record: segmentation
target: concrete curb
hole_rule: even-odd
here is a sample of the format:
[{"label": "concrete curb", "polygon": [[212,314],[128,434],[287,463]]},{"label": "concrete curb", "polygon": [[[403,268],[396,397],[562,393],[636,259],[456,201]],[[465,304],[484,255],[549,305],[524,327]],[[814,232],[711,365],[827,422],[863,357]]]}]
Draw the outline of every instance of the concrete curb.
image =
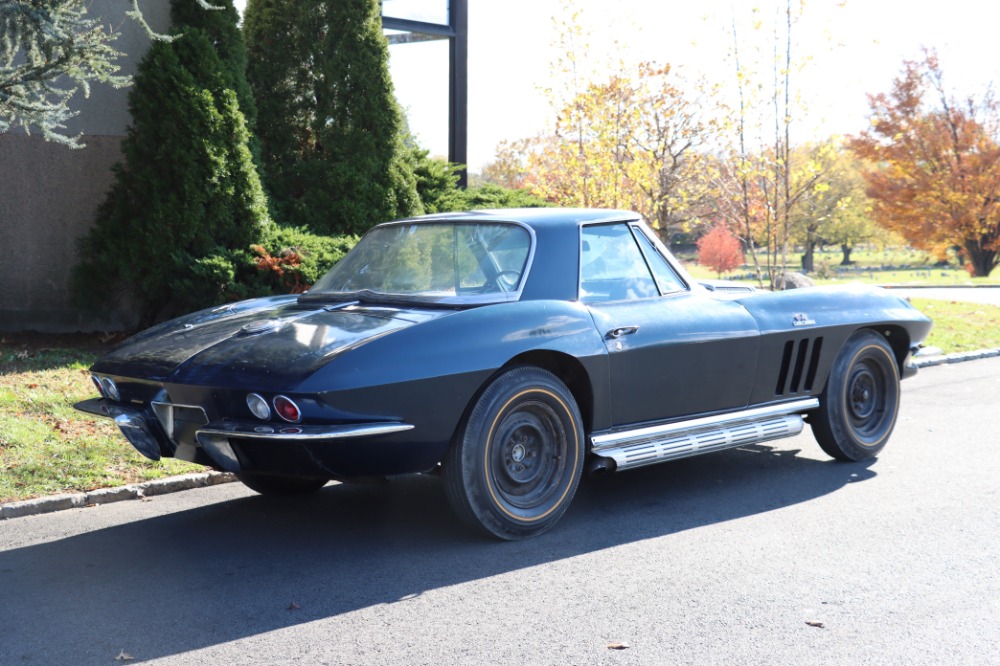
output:
[{"label": "concrete curb", "polygon": [[980,359],[1000,356],[1000,348],[993,348],[967,352],[960,352],[923,359],[918,359],[914,361],[914,365],[919,368],[956,363]]},{"label": "concrete curb", "polygon": [[125,486],[93,490],[89,492],[50,496],[0,504],[0,520],[36,515],[74,508],[80,508],[148,497],[190,489],[212,486],[237,480],[234,474],[215,472],[204,472],[185,475]]},{"label": "concrete curb", "polygon": [[922,284],[917,285],[899,284],[885,284],[880,286],[886,289],[983,289],[1000,288],[1000,284],[977,284],[955,285],[944,285]]}]

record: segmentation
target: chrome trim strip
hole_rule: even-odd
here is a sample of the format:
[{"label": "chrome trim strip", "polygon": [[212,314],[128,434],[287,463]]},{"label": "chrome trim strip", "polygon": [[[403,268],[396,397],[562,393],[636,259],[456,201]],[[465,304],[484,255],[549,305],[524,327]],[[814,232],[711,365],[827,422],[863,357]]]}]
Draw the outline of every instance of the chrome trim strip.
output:
[{"label": "chrome trim strip", "polygon": [[819,407],[819,401],[816,397],[791,402],[755,408],[724,414],[636,429],[595,435],[591,439],[594,453],[600,455],[603,450],[619,447],[627,443],[648,440],[652,440],[695,431],[729,427],[742,423],[758,421],[812,410]]},{"label": "chrome trim strip", "polygon": [[209,423],[206,427],[198,429],[196,435],[200,442],[203,437],[233,437],[243,439],[252,439],[276,441],[291,441],[295,442],[333,440],[375,436],[408,431],[415,427],[410,424],[394,422],[313,426],[305,425],[263,425],[259,423],[252,423],[227,421]]},{"label": "chrome trim strip", "polygon": [[161,456],[160,446],[143,418],[126,414],[121,414],[113,418],[121,432],[137,451],[149,459],[156,461],[160,460]]},{"label": "chrome trim strip", "polygon": [[74,408],[85,413],[114,420],[122,434],[136,450],[146,457],[152,460],[159,460],[161,456],[160,446],[152,432],[141,410],[129,405],[113,402],[103,398],[93,398],[74,404]]},{"label": "chrome trim strip", "polygon": [[111,402],[104,398],[91,398],[73,405],[74,409],[96,416],[113,419],[119,416],[124,415],[131,417],[141,417],[141,411],[133,406],[124,404]]},{"label": "chrome trim strip", "polygon": [[804,424],[801,415],[794,414],[733,424],[729,426],[695,430],[673,434],[669,436],[631,440],[615,447],[594,451],[597,456],[614,460],[615,469],[622,470],[768,441],[797,435],[803,430]]}]

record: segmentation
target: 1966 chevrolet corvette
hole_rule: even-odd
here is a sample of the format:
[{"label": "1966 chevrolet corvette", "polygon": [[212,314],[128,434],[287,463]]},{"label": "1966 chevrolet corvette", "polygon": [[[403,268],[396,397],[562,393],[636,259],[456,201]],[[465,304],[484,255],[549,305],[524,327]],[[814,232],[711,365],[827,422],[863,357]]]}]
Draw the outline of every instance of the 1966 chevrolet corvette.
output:
[{"label": "1966 chevrolet corvette", "polygon": [[449,501],[465,523],[503,539],[525,538],[550,529],[569,507],[584,469],[609,472],[796,435],[807,420],[822,450],[836,459],[854,461],[874,457],[884,447],[898,417],[901,378],[915,372],[909,361],[932,325],[908,303],[878,288],[804,288],[776,294],[692,281],[638,215],[623,211],[532,209],[434,215],[383,224],[372,231],[306,294],[251,300],[191,314],[140,333],[98,361],[91,370],[101,396],[75,405],[84,412],[112,418],[135,448],[149,458],[174,457],[233,472],[249,487],[265,495],[314,492],[329,481],[440,471]]}]

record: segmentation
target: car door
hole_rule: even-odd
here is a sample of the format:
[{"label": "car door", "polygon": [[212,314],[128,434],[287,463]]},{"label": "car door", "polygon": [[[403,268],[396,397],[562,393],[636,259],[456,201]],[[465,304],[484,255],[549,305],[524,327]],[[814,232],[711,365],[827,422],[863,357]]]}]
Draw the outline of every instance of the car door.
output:
[{"label": "car door", "polygon": [[759,330],[752,316],[738,302],[713,298],[701,289],[692,290],[671,264],[664,249],[637,223],[586,225],[581,228],[581,273],[580,298],[588,307],[609,354],[610,372],[609,398],[614,426],[621,426],[746,407],[753,384],[760,338]]}]

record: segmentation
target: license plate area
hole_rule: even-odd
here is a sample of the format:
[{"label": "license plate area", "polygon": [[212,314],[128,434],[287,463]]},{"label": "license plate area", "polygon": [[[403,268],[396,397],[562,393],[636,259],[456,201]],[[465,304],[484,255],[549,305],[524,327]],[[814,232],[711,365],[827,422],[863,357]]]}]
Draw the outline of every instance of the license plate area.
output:
[{"label": "license plate area", "polygon": [[197,430],[209,423],[208,418],[203,408],[197,406],[179,405],[171,403],[153,401],[151,406],[165,434],[175,446],[186,445],[193,446],[197,445],[196,434]]}]

